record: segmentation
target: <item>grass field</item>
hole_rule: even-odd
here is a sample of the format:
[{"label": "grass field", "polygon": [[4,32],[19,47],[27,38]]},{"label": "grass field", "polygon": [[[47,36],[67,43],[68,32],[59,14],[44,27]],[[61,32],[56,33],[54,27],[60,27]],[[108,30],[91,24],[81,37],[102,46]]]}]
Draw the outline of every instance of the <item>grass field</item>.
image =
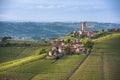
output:
[{"label": "grass field", "polygon": [[120,34],[113,34],[115,35],[110,35],[105,37],[99,38],[101,39],[96,40],[94,48],[94,54],[93,52],[85,62],[79,69],[71,78],[70,80],[120,80],[120,67],[119,69],[120,63]]}]

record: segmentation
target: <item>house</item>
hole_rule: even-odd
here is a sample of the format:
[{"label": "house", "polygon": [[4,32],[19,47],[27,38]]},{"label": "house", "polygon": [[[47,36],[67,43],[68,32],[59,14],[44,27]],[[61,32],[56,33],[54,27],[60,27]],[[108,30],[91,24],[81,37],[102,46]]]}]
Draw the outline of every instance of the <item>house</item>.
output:
[{"label": "house", "polygon": [[95,32],[91,31],[88,31],[87,34],[88,37],[92,37],[93,36]]},{"label": "house", "polygon": [[64,49],[60,47],[59,48],[58,50],[59,54],[64,55],[65,53]]},{"label": "house", "polygon": [[53,52],[51,51],[49,51],[48,55],[51,56],[53,55]]},{"label": "house", "polygon": [[114,32],[119,32],[120,30],[120,28],[111,28],[113,29],[109,29],[109,31]]},{"label": "house", "polygon": [[68,45],[67,45],[63,42],[60,43],[62,44],[58,44],[52,47],[48,54],[50,57],[60,57],[64,55],[65,53],[66,55],[65,48],[68,47],[70,48],[70,53],[77,53],[86,52],[85,48],[81,46],[80,41],[80,39],[78,39],[75,38],[71,40],[76,42]]},{"label": "house", "polygon": [[81,54],[85,53],[84,54],[86,53],[86,49],[82,47],[81,48],[77,48],[76,51],[76,53],[81,53],[79,54],[83,53]]}]

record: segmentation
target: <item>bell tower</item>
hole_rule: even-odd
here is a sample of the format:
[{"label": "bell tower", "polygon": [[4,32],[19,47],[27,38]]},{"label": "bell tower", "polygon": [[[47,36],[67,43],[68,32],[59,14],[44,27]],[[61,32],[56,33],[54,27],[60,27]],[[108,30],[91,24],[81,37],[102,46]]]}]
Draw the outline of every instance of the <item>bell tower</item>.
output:
[{"label": "bell tower", "polygon": [[82,31],[85,31],[86,27],[86,23],[84,22],[82,22]]}]

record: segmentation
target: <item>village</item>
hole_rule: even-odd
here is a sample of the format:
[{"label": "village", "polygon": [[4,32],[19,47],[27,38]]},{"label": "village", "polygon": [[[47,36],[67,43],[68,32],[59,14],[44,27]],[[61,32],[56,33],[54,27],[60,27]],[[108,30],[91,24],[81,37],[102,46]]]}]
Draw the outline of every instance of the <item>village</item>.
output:
[{"label": "village", "polygon": [[48,51],[48,55],[47,58],[58,59],[63,56],[65,55],[72,54],[79,54],[77,55],[81,54],[84,55],[88,53],[89,52],[86,47],[82,44],[82,40],[84,37],[89,39],[89,38],[93,36],[93,34],[97,33],[97,31],[87,31],[86,28],[86,24],[84,21],[82,24],[82,30],[74,31],[69,34],[73,37],[72,38],[64,39],[57,39],[49,41],[52,45],[52,46],[49,52]]},{"label": "village", "polygon": [[[53,58],[51,59],[55,58],[59,58],[65,55],[72,54],[79,54],[84,55],[90,52],[93,46],[94,42],[92,42],[91,38],[98,37],[101,35],[105,36],[104,31],[103,29],[99,31],[94,31],[86,30],[86,23],[84,22],[82,22],[82,30],[74,31],[69,34],[69,36],[71,36],[70,38],[64,39],[57,39],[49,40],[49,43],[53,44],[52,45],[52,46],[49,52],[48,53],[47,59],[48,58]],[[108,29],[108,32],[119,32],[120,30],[120,28],[111,28],[113,29]],[[83,42],[85,39],[90,42],[88,42],[88,43],[84,44],[83,43],[85,42]],[[85,45],[91,45],[87,47]],[[89,43],[90,43],[91,44],[87,44]]]}]

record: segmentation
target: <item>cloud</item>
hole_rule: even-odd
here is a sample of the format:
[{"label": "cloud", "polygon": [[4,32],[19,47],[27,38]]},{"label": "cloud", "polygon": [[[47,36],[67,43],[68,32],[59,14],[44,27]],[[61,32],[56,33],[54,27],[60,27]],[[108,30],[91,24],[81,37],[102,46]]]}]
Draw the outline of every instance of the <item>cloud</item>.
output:
[{"label": "cloud", "polygon": [[37,5],[36,8],[45,9],[49,9],[58,8],[62,8],[66,6],[62,5]]},{"label": "cloud", "polygon": [[14,15],[12,14],[0,14],[0,20],[3,19],[8,19],[17,18],[15,14]]},{"label": "cloud", "polygon": [[[87,19],[91,20],[95,18],[100,21],[101,20],[105,20],[107,19],[106,16],[108,17],[108,20],[114,20],[119,19],[119,12],[120,12],[119,5],[119,0],[90,0],[92,1],[88,0],[0,0],[0,20],[33,20],[33,21],[36,20],[51,20],[49,21],[56,20],[80,20]],[[102,19],[101,16],[104,17],[106,18],[104,19]],[[118,15],[118,16],[114,16],[113,14]],[[82,15],[82,19],[81,17]],[[92,16],[94,17],[91,17]]]},{"label": "cloud", "polygon": [[5,16],[2,14],[0,14],[0,18],[3,17]]}]

